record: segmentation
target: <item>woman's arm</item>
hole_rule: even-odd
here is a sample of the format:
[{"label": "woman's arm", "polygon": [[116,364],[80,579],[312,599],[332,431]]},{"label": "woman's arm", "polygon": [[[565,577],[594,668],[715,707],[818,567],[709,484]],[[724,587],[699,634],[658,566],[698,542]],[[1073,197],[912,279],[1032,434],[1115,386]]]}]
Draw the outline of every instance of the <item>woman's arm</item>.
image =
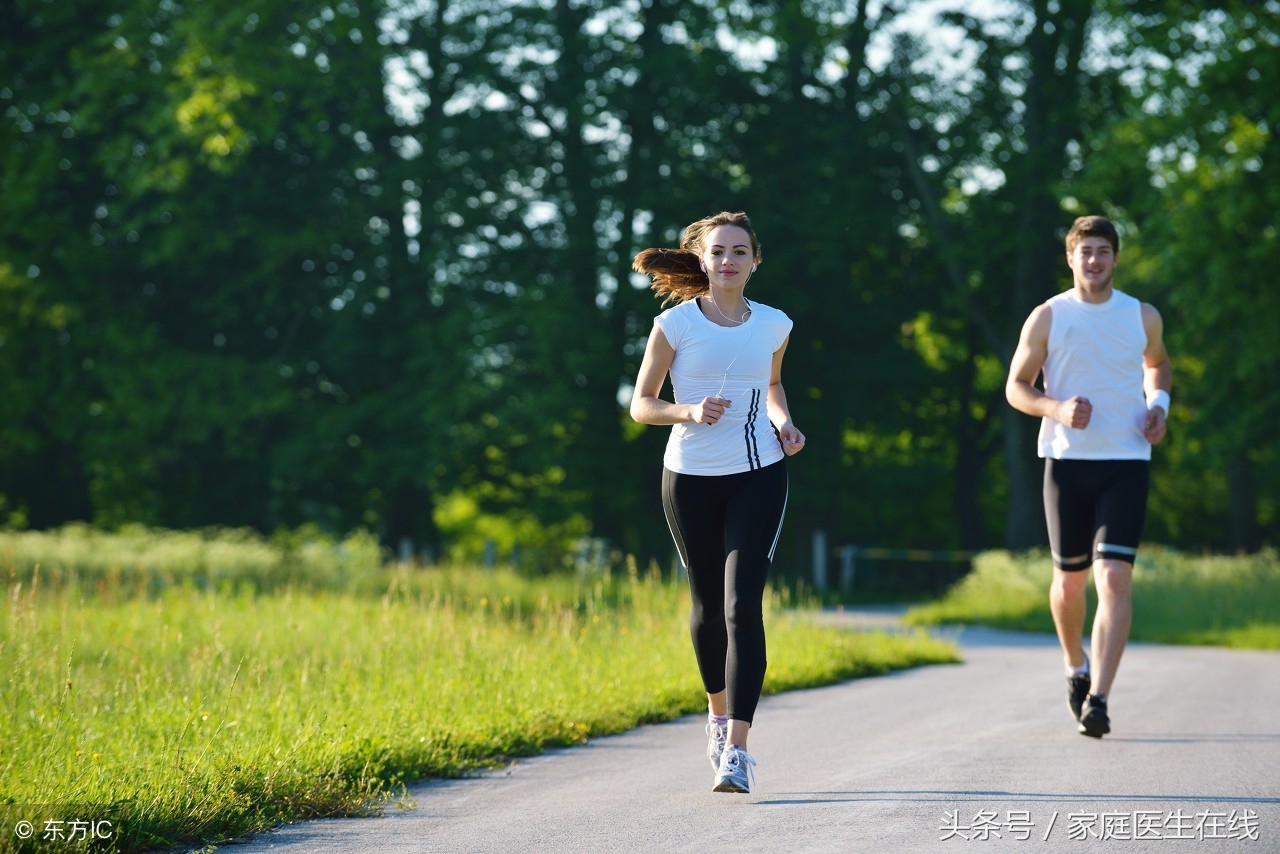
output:
[{"label": "woman's arm", "polygon": [[786,396],[781,380],[781,366],[789,340],[788,336],[773,356],[770,383],[767,395],[767,405],[770,421],[778,431],[784,452],[788,456],[795,454],[805,446],[805,436],[792,423]]},{"label": "woman's arm", "polygon": [[675,351],[656,322],[647,344],[639,371],[630,406],[630,413],[635,422],[652,425],[669,425],[691,422],[715,424],[729,406],[731,401],[716,397],[708,397],[698,404],[677,404],[659,398],[664,382],[674,361]]}]

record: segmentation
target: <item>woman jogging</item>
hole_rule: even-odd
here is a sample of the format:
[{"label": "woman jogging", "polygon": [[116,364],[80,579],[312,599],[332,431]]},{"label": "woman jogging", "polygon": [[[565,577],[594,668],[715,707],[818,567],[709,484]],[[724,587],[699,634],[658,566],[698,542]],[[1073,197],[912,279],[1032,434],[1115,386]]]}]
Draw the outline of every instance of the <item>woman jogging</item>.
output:
[{"label": "woman jogging", "polygon": [[[645,249],[634,258],[633,268],[650,276],[656,294],[679,303],[656,317],[639,372],[629,412],[638,423],[673,426],[664,457],[662,497],[667,520],[689,580],[692,598],[691,631],[695,654],[709,702],[708,754],[716,771],[714,791],[747,793],[755,760],[746,752],[747,738],[767,669],[762,604],[767,575],[779,538],[788,490],[784,457],[802,450],[806,439],[792,422],[781,380],[781,366],[793,322],[781,311],[745,298],[744,287],[761,262],[759,243],[746,213],[723,212],[688,225],[678,249]],[[659,397],[670,374],[674,402]]]}]

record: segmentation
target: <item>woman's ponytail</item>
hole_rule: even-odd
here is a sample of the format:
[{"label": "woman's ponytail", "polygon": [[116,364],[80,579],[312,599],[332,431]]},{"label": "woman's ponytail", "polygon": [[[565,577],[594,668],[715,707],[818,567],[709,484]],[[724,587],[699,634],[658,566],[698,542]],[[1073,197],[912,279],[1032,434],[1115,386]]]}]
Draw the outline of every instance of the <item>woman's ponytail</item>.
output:
[{"label": "woman's ponytail", "polygon": [[666,301],[686,301],[709,291],[709,281],[700,264],[706,234],[715,228],[724,225],[732,225],[744,229],[751,239],[753,261],[760,259],[760,244],[747,214],[741,212],[721,212],[690,224],[684,231],[679,249],[651,248],[643,250],[634,257],[632,267],[636,271],[650,276],[652,289]]},{"label": "woman's ponytail", "polygon": [[685,301],[709,290],[709,283],[706,273],[701,269],[698,253],[686,249],[648,248],[637,254],[631,267],[636,271],[650,276],[652,282],[651,286],[657,295],[664,297],[664,303],[671,301]]}]

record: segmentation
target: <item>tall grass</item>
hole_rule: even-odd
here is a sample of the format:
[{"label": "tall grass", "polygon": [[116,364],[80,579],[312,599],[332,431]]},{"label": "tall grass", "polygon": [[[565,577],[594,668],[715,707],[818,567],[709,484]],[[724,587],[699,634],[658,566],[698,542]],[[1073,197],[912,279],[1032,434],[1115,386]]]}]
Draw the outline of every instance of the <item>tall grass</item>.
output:
[{"label": "tall grass", "polygon": [[[293,818],[368,812],[414,779],[456,775],[540,751],[706,708],[689,647],[685,586],[630,566],[615,576],[528,578],[504,571],[378,569],[346,585],[300,584],[292,570],[244,569],[239,586],[209,583],[209,575],[191,571],[181,583],[130,585],[127,572],[86,572],[70,548],[54,585],[27,564],[10,565],[0,651],[12,674],[0,687],[0,806],[0,811],[42,810],[41,819],[115,817],[127,849],[197,844],[252,833]],[[867,636],[826,629],[793,608],[787,593],[771,593],[766,604],[771,652],[767,693],[956,658],[955,649],[922,636]],[[162,576],[181,575],[160,564],[146,564]]]},{"label": "tall grass", "polygon": [[[1256,649],[1280,649],[1280,560],[1274,551],[1242,556],[1193,556],[1156,548],[1143,548],[1133,572],[1134,617],[1131,636],[1136,639],[1181,644],[1203,644]],[[989,551],[976,558],[973,572],[952,588],[940,601],[910,609],[905,620],[916,625],[944,623],[976,623],[1011,629],[1052,632],[1054,628],[1047,601],[1051,567],[1047,553],[1013,554]],[[1093,588],[1090,584],[1090,612],[1094,606]]]},{"label": "tall grass", "polygon": [[341,588],[376,578],[383,564],[377,540],[362,532],[336,539],[310,527],[279,533],[269,539],[244,529],[211,529],[195,531],[155,530],[132,525],[113,533],[74,523],[53,532],[35,531],[0,531],[0,570],[11,579],[40,578],[44,584],[56,586],[73,581],[87,591],[94,587],[113,594],[154,592],[175,586],[190,585],[225,589],[238,587],[266,591],[289,585]]}]

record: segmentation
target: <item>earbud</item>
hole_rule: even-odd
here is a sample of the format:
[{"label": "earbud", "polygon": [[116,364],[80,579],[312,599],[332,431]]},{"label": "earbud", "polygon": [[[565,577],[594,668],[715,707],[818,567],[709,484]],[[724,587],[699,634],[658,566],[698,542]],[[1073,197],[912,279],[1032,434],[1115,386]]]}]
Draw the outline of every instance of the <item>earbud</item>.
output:
[{"label": "earbud", "polygon": [[751,267],[752,272],[755,272],[757,270],[758,264],[753,264],[752,269]]}]

